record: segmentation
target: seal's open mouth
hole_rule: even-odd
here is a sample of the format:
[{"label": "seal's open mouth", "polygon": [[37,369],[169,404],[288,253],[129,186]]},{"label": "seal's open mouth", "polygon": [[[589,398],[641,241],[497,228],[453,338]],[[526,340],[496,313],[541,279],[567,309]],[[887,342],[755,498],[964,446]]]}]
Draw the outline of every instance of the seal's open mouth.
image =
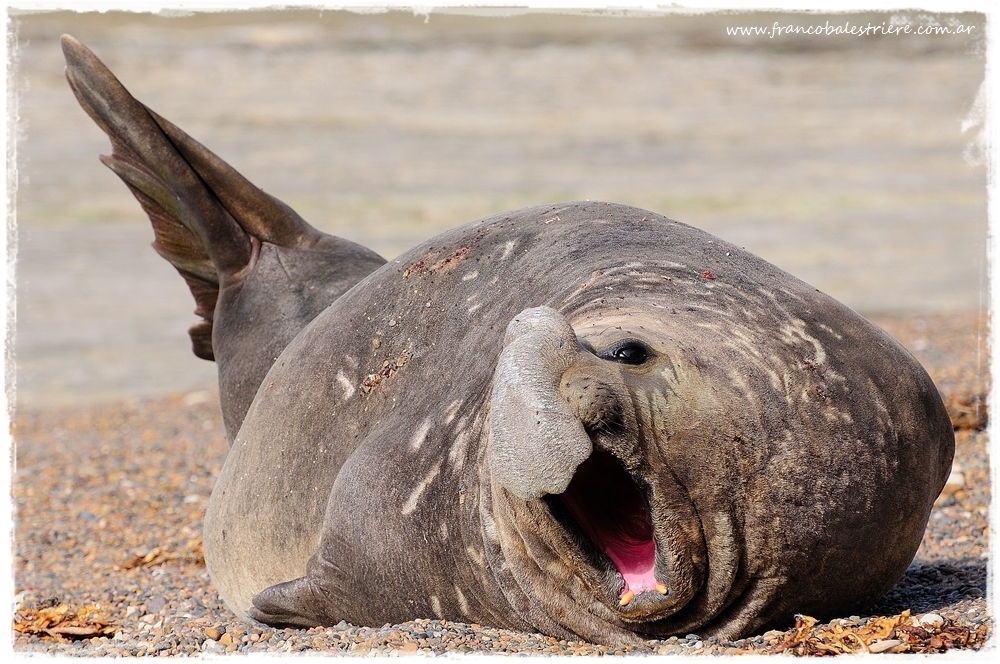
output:
[{"label": "seal's open mouth", "polygon": [[611,560],[624,581],[620,604],[628,604],[635,595],[645,591],[655,591],[665,595],[667,586],[655,578],[656,551],[648,503],[632,478],[615,456],[596,447],[591,455],[578,468],[566,491],[558,496],[581,529],[600,550]]}]

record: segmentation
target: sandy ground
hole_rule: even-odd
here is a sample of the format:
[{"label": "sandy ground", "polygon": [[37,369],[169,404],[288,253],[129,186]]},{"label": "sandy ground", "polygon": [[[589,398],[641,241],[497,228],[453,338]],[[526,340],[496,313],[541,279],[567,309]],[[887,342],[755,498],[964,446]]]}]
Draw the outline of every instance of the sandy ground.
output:
[{"label": "sandy ground", "polygon": [[[319,631],[292,635],[243,626],[220,606],[196,552],[204,504],[225,452],[212,395],[215,367],[190,355],[186,334],[194,304],[176,273],[147,247],[153,233],[124,186],[95,159],[109,150],[106,139],[78,107],[63,79],[57,35],[68,31],[93,48],[138,98],[186,130],[322,229],[362,242],[389,257],[453,225],[509,208],[553,200],[608,199],[653,209],[739,243],[871,317],[900,339],[927,365],[946,398],[959,400],[986,392],[986,175],[975,161],[976,127],[962,132],[983,76],[982,42],[975,37],[731,38],[726,25],[772,25],[775,15],[623,19],[571,17],[501,18],[284,12],[170,17],[61,14],[21,15],[15,22],[17,114],[15,421],[16,588],[23,609],[101,602],[115,636],[69,643],[38,635],[18,636],[18,649],[76,654],[135,654],[267,650],[376,651],[403,648],[394,632]],[[986,435],[971,428],[959,433],[965,484],[940,504],[916,564],[875,614],[937,611],[980,639],[991,629],[985,600],[989,487]],[[654,643],[647,652],[773,650],[783,636],[744,644]],[[490,650],[478,632],[427,648]],[[507,636],[508,652],[577,646]],[[431,627],[409,625],[403,632],[428,636]],[[881,24],[887,14],[851,18]],[[960,16],[964,25],[982,24],[980,16]]]}]

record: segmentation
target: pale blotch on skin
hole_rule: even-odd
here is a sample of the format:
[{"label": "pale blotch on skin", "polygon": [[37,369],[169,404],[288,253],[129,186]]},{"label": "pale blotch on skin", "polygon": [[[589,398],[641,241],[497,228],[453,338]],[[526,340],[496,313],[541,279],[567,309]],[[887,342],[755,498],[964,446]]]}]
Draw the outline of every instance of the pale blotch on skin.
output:
[{"label": "pale blotch on skin", "polygon": [[471,546],[471,545],[467,547],[466,551],[470,559],[471,559],[475,562],[477,566],[482,567],[486,564],[482,552]]},{"label": "pale blotch on skin", "polygon": [[441,463],[440,460],[421,481],[416,486],[403,506],[401,512],[404,517],[414,512],[422,494],[430,483],[436,478],[440,471]]},{"label": "pale blotch on skin", "polygon": [[439,531],[441,535],[442,540],[446,540],[448,537],[448,527],[446,522],[442,521],[439,526]]},{"label": "pale blotch on skin", "polygon": [[735,325],[726,327],[726,332],[731,338],[735,338],[742,343],[737,343],[730,341],[727,345],[745,355],[751,355],[756,358],[760,359],[764,356],[756,346],[756,340],[748,332]]},{"label": "pale blotch on skin", "polygon": [[355,369],[359,368],[359,363],[357,359],[349,355],[345,355],[344,358],[346,363],[350,368]]},{"label": "pale blotch on skin", "polygon": [[881,392],[870,378],[867,381],[872,400],[877,409],[885,418],[885,420],[891,423],[891,419],[890,414],[882,398]]},{"label": "pale blotch on skin", "polygon": [[346,401],[350,399],[355,393],[355,388],[351,382],[344,373],[342,369],[338,369],[336,377],[337,381],[342,388],[344,392],[343,400]]},{"label": "pale blotch on skin", "polygon": [[749,400],[753,392],[750,387],[746,382],[744,377],[741,371],[735,368],[731,368],[727,370],[727,376],[730,380],[731,384],[745,394]]},{"label": "pale blotch on skin", "polygon": [[440,619],[444,619],[444,615],[441,606],[440,601],[438,597],[432,594],[429,599],[431,606],[431,608],[435,615]]},{"label": "pale blotch on skin", "polygon": [[461,406],[463,402],[460,400],[454,400],[449,406],[445,413],[444,424],[450,424],[456,415]]},{"label": "pale blotch on skin", "polygon": [[[722,326],[716,323],[708,322],[703,322],[701,323],[697,323],[695,326],[700,328],[713,330],[715,331],[719,331],[723,329]],[[727,323],[726,329],[729,330],[729,326]]]},{"label": "pale blotch on skin", "polygon": [[412,451],[417,451],[426,439],[432,425],[431,417],[427,417],[423,422],[419,428],[414,433],[410,441],[409,446]]},{"label": "pale blotch on skin", "polygon": [[464,283],[475,279],[479,276],[479,271],[475,270],[464,275],[461,279]]},{"label": "pale blotch on skin", "polygon": [[511,240],[505,243],[504,250],[500,257],[500,261],[506,259],[510,254],[516,245],[516,241]]},{"label": "pale blotch on skin", "polygon": [[459,469],[464,465],[465,453],[469,441],[469,437],[466,424],[467,416],[461,419],[458,424],[455,439],[448,454],[448,463]]},{"label": "pale blotch on skin", "polygon": [[842,411],[838,408],[832,406],[824,409],[823,414],[824,418],[829,422],[834,423],[841,419],[847,425],[853,424],[853,419],[848,412]]},{"label": "pale blotch on skin", "polygon": [[829,326],[823,323],[819,323],[819,327],[832,336],[838,340],[842,340],[844,337]]},{"label": "pale blotch on skin", "polygon": [[791,404],[795,402],[792,392],[793,379],[790,373],[786,372],[782,374],[782,388],[787,402]]},{"label": "pale blotch on skin", "polygon": [[464,616],[468,616],[470,613],[470,608],[468,602],[466,598],[459,587],[460,586],[455,585],[454,588],[459,605],[459,609]]},{"label": "pale blotch on skin", "polygon": [[[768,377],[773,389],[778,390],[782,390],[783,383],[780,376],[772,368],[765,366],[763,368]],[[773,364],[781,364],[783,359],[773,355],[769,358]]]},{"label": "pale blotch on skin", "polygon": [[797,345],[797,338],[812,345],[816,351],[816,355],[813,361],[816,365],[820,365],[824,363],[826,358],[825,350],[819,340],[806,333],[805,328],[805,323],[799,319],[794,319],[791,324],[783,325],[780,330],[783,341],[792,345]]},{"label": "pale blotch on skin", "polygon": [[481,512],[483,532],[485,538],[492,542],[499,542],[499,536],[496,523],[488,512]]}]

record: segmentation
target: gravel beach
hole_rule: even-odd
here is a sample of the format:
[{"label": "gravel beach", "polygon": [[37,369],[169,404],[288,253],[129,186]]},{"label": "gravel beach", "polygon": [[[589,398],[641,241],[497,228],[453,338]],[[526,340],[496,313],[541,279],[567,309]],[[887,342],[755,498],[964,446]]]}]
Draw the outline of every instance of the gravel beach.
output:
[{"label": "gravel beach", "polygon": [[[713,15],[652,21],[532,16],[508,20],[398,14],[371,16],[306,11],[170,16],[52,13],[22,14],[12,23],[18,147],[15,369],[13,391],[14,653],[86,656],[160,656],[259,652],[364,655],[483,653],[558,655],[923,653],[992,651],[993,617],[988,594],[990,480],[986,396],[990,387],[986,298],[986,173],[976,156],[975,129],[962,133],[983,75],[982,40],[950,38],[843,40],[729,38],[727,24],[772,24],[776,15]],[[951,412],[957,437],[955,468],[912,565],[889,595],[857,615],[802,619],[788,628],[729,643],[687,635],[621,649],[432,619],[389,625],[280,630],[242,621],[223,606],[204,567],[200,532],[207,502],[226,453],[212,365],[191,356],[186,336],[193,304],[176,273],[147,246],[153,235],[136,202],[95,157],[108,151],[107,140],[80,111],[64,83],[57,39],[67,31],[93,48],[138,96],[323,229],[370,246],[388,258],[455,224],[515,207],[555,200],[608,199],[653,209],[738,243],[860,311],[897,338],[928,369]],[[980,24],[983,16],[961,15],[946,19]],[[894,17],[865,14],[851,19],[880,22]]]}]

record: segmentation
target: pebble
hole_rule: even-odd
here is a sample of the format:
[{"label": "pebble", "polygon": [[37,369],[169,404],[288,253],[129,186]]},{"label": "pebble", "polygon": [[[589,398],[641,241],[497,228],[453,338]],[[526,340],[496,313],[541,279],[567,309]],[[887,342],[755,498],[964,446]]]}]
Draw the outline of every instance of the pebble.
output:
[{"label": "pebble", "polygon": [[927,613],[919,618],[919,626],[928,626],[936,628],[941,626],[944,622],[944,618],[940,615],[935,613]]},{"label": "pebble", "polygon": [[869,652],[874,653],[881,653],[902,644],[902,641],[897,639],[887,639],[874,642],[868,645]]}]

